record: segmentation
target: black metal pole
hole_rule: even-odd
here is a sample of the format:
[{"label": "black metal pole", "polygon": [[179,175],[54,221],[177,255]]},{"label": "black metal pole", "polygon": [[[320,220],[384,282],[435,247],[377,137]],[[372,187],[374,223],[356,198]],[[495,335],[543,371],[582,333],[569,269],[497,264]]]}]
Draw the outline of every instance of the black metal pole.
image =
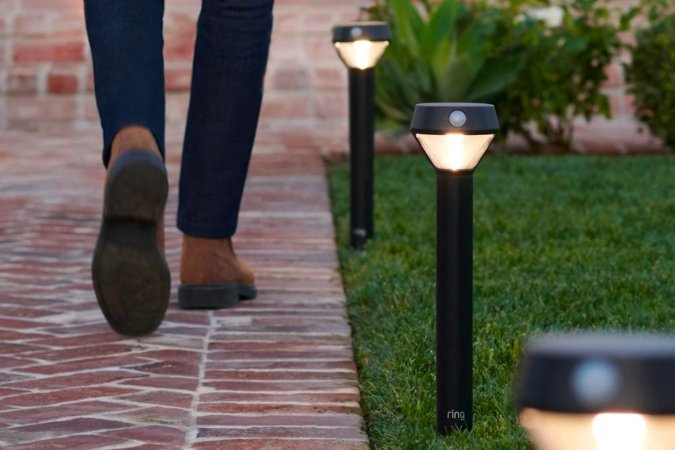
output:
[{"label": "black metal pole", "polygon": [[436,307],[437,405],[437,432],[444,435],[456,430],[472,430],[472,374],[473,370],[472,337],[473,308],[472,303],[472,222],[473,182],[471,173],[455,173],[444,171],[437,171],[437,303]]},{"label": "black metal pole", "polygon": [[350,138],[350,179],[351,183],[350,196],[350,243],[353,248],[360,249],[373,234],[373,176],[374,120],[374,69],[361,70],[357,69],[349,69]]}]

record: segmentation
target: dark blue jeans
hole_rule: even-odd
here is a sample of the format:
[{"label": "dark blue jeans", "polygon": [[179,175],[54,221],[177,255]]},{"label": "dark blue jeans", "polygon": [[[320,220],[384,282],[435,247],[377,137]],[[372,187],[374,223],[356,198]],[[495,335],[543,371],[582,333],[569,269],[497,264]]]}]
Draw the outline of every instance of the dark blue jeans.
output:
[{"label": "dark blue jeans", "polygon": [[[203,0],[198,22],[189,108],[182,158],[179,195],[178,228],[188,235],[209,238],[223,238],[235,234],[239,209],[260,111],[264,75],[267,63],[271,32],[273,0]],[[96,98],[104,137],[103,162],[107,165],[112,141],[119,130],[130,125],[146,126],[154,135],[164,156],[165,148],[165,107],[162,22],[163,24],[164,0],[84,0],[86,23],[93,61]]]}]

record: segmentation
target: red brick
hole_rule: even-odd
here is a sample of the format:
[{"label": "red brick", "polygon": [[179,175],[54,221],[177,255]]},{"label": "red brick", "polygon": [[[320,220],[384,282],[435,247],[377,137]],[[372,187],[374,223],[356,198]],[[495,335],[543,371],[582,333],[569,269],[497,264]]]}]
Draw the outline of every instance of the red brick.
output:
[{"label": "red brick", "polygon": [[363,420],[360,415],[344,414],[323,414],[301,415],[275,415],[271,414],[255,415],[243,415],[215,414],[213,415],[200,415],[197,419],[197,424],[201,427],[208,425],[231,426],[312,426],[355,427],[359,427]]},{"label": "red brick", "polygon": [[165,444],[142,444],[137,446],[131,447],[126,447],[125,450],[181,450],[182,447],[178,446],[168,446]]},{"label": "red brick", "polygon": [[104,435],[117,437],[132,440],[143,442],[152,443],[176,444],[184,441],[185,437],[186,431],[172,427],[153,425],[146,426],[143,426],[121,430],[112,431],[104,433]]},{"label": "red brick", "polygon": [[84,39],[85,33],[85,21],[81,14],[80,15],[68,13],[70,14],[59,14],[51,23],[51,36],[58,38],[80,38]]},{"label": "red brick", "polygon": [[20,368],[21,372],[50,375],[55,374],[72,372],[95,369],[120,367],[125,365],[142,364],[145,360],[129,356],[118,356],[107,358],[88,358],[75,361],[58,361],[52,364],[43,364]]},{"label": "red brick", "polygon": [[25,444],[12,446],[12,450],[52,450],[57,449],[80,450],[89,450],[93,448],[102,448],[108,446],[113,446],[123,444],[123,440],[104,437],[97,435],[79,435],[60,438],[52,438],[35,441]]},{"label": "red brick", "polygon": [[218,392],[216,393],[208,393],[200,395],[200,402],[204,403],[217,402],[237,401],[252,402],[278,402],[282,397],[285,402],[310,402],[323,403],[346,402],[359,402],[359,393],[324,393],[318,392],[314,393],[292,394],[287,393],[280,397],[280,394],[276,393],[235,392]]},{"label": "red brick", "polygon": [[[7,119],[10,126],[33,128],[41,126],[45,121],[58,122],[73,122],[77,117],[77,103],[76,99],[70,96],[66,96],[54,98],[46,97],[11,96],[6,99],[7,111]],[[34,285],[39,284],[35,281]]]},{"label": "red brick", "polygon": [[46,393],[37,393],[25,394],[3,398],[3,404],[15,406],[31,406],[48,405],[58,403],[74,401],[85,399],[121,395],[131,392],[127,389],[116,388],[110,387],[91,387],[93,388],[70,389]]},{"label": "red brick", "polygon": [[85,86],[86,92],[94,92],[94,78],[93,73],[89,67],[88,68],[86,76]]},{"label": "red brick", "polygon": [[347,69],[340,65],[336,64],[332,66],[320,66],[313,69],[312,79],[314,88],[322,90],[342,90],[344,96],[346,95],[347,83]]},{"label": "red brick", "polygon": [[262,117],[268,117],[290,119],[307,118],[311,117],[312,111],[312,99],[310,95],[302,93],[303,94],[273,95],[269,95],[264,98],[262,108]]},{"label": "red brick", "polygon": [[45,41],[47,42],[19,42],[15,45],[13,57],[14,62],[79,62],[84,61],[84,42],[73,41],[57,42]]},{"label": "red brick", "polygon": [[28,13],[20,13],[14,17],[13,28],[13,34],[16,36],[43,36],[48,34],[50,30],[49,27],[52,17],[49,13],[41,12],[30,12]]},{"label": "red brick", "polygon": [[348,439],[354,441],[360,439],[365,443],[365,435],[359,430],[358,426],[340,427],[336,427],[331,424],[325,427],[313,426],[281,426],[267,427],[261,426],[238,428],[200,428],[198,432],[198,438],[216,438],[220,437],[237,438],[305,438],[332,439]]},{"label": "red brick", "polygon": [[97,363],[99,366],[90,366],[90,368],[97,367],[103,367],[113,365],[120,365],[124,363],[124,359],[120,358],[94,358],[108,355],[123,354],[128,354],[139,347],[127,344],[115,343],[104,345],[88,346],[69,348],[58,350],[47,350],[30,354],[31,357],[49,361],[69,360],[82,358],[86,358],[84,361],[72,362],[72,364],[85,363],[92,361]]},{"label": "red brick", "polygon": [[136,422],[149,425],[165,425],[182,427],[186,427],[190,424],[191,418],[191,413],[189,409],[184,409],[165,407],[149,407],[130,411],[120,412],[110,416],[112,418]]},{"label": "red brick", "polygon": [[133,394],[119,398],[129,402],[153,405],[168,406],[186,409],[190,408],[193,400],[193,395],[190,393],[179,393],[161,390],[138,394]]},{"label": "red brick", "polygon": [[285,404],[283,402],[269,403],[258,403],[252,404],[219,402],[217,403],[200,404],[199,409],[200,413],[240,414],[306,414],[359,414],[360,412],[358,405],[307,405]]},{"label": "red brick", "polygon": [[54,420],[87,415],[92,414],[99,414],[104,411],[110,413],[130,408],[129,406],[111,402],[94,400],[90,401],[78,402],[65,405],[47,406],[41,405],[34,408],[26,408],[4,412],[0,413],[0,421],[10,424],[31,424]]},{"label": "red brick", "polygon": [[35,322],[27,320],[15,319],[10,319],[0,318],[0,327],[5,328],[18,328],[16,329],[25,328],[33,328],[39,325],[39,322]]},{"label": "red brick", "polygon": [[49,73],[47,80],[47,89],[49,93],[60,94],[71,94],[79,91],[79,80],[77,75],[71,74]]},{"label": "red brick", "polygon": [[276,381],[305,379],[322,380],[353,379],[354,372],[328,372],[318,371],[314,372],[308,371],[295,371],[290,369],[282,372],[276,371],[231,370],[207,370],[204,376],[206,380],[219,380]]},{"label": "red brick", "polygon": [[310,75],[308,69],[302,66],[302,62],[296,61],[294,62],[290,62],[283,66],[277,68],[272,75],[272,88],[283,91],[307,89],[309,87]]},{"label": "red brick", "polygon": [[11,396],[19,394],[26,392],[26,390],[18,389],[0,388],[0,398],[8,396]]},{"label": "red brick", "polygon": [[20,432],[37,432],[66,433],[71,434],[89,431],[105,430],[119,428],[124,428],[130,426],[127,423],[94,418],[77,418],[59,421],[45,422],[38,424],[13,428],[13,431]]},{"label": "red brick", "polygon": [[221,450],[226,447],[229,450],[314,450],[318,449],[325,450],[363,450],[369,447],[364,441],[356,441],[321,439],[303,439],[299,440],[287,439],[245,439],[228,439],[224,441],[209,441],[197,443],[194,448],[201,450]]},{"label": "red brick", "polygon": [[4,386],[11,388],[20,388],[36,390],[52,390],[80,386],[102,385],[116,381],[142,378],[146,378],[147,374],[140,374],[135,372],[120,370],[113,371],[97,371],[44,378],[20,381],[11,383],[5,383]]},{"label": "red brick", "polygon": [[198,376],[199,369],[197,365],[174,361],[165,361],[137,366],[133,366],[133,369],[137,371],[155,374],[170,374],[176,376],[191,376],[195,377]]},{"label": "red brick", "polygon": [[[107,344],[122,340],[124,339],[124,337],[115,333],[112,330],[101,333],[97,333],[86,335],[71,336],[55,338],[50,338],[38,341],[34,343],[49,345],[67,347],[76,347],[88,345],[103,344]],[[98,325],[97,328],[101,328]]]},{"label": "red brick", "polygon": [[325,36],[313,37],[309,37],[304,40],[304,50],[306,58],[311,61],[325,63],[340,61],[334,46],[329,37],[324,35]]},{"label": "red brick", "polygon": [[191,75],[192,73],[191,68],[173,68],[171,69],[166,69],[165,74],[165,85],[167,91],[187,91],[190,89],[191,81]]},{"label": "red brick", "polygon": [[346,93],[324,93],[319,95],[315,99],[315,109],[317,117],[322,118],[337,118],[346,117],[348,113],[348,107]]},{"label": "red brick", "polygon": [[166,376],[164,377],[153,377],[137,380],[132,380],[124,382],[121,384],[128,385],[150,387],[156,388],[189,391],[194,391],[196,388],[198,383],[197,379],[186,378],[182,377],[170,377]]},{"label": "red brick", "polygon": [[97,123],[99,119],[99,115],[96,103],[94,96],[88,95],[81,97],[83,115],[82,119],[92,122]]},{"label": "red brick", "polygon": [[164,56],[167,61],[191,61],[193,57],[194,44],[191,40],[181,39],[170,39],[165,42],[164,52]]},{"label": "red brick", "polygon": [[167,350],[156,350],[146,351],[137,355],[145,358],[163,361],[173,361],[189,363],[198,363],[202,358],[201,352],[176,349],[171,349]]},{"label": "red brick", "polygon": [[13,94],[35,94],[38,90],[38,77],[37,68],[33,68],[31,69],[17,69],[13,70],[7,75],[6,86],[6,91]]}]

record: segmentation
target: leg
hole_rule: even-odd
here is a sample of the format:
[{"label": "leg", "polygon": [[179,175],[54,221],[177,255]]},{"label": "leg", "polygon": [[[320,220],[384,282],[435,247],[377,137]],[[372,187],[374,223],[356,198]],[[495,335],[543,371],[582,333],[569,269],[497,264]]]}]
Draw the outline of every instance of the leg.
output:
[{"label": "leg", "polygon": [[[108,166],[115,137],[122,131],[122,135],[136,144],[146,143],[148,133],[153,135],[155,142],[149,144],[164,154],[165,111],[163,61],[162,50],[163,46],[162,29],[164,2],[160,0],[117,0],[113,1],[99,0],[85,0],[85,18],[93,61],[96,99],[104,136],[103,161]],[[135,131],[126,129],[134,125],[146,131]]]},{"label": "leg", "polygon": [[93,57],[96,96],[104,135],[103,162],[109,168],[104,197],[103,218],[92,264],[93,283],[99,305],[112,329],[122,334],[139,335],[150,333],[159,326],[168,305],[170,286],[170,275],[163,252],[163,216],[168,188],[167,174],[162,161],[164,142],[164,104],[162,42],[163,0],[138,1],[132,0],[85,0],[86,23]]},{"label": "leg", "polygon": [[263,79],[267,61],[272,22],[272,0],[204,0],[199,20],[194,61],[191,96],[181,170],[178,221],[178,228],[187,235],[215,239],[230,237],[235,233],[239,208],[257,125],[262,97]]},{"label": "leg", "polygon": [[203,0],[202,11],[199,18],[190,105],[181,171],[178,222],[179,229],[184,232],[181,267],[181,285],[179,289],[179,304],[185,308],[218,308],[232,306],[241,298],[250,299],[256,296],[253,272],[236,257],[230,238],[236,231],[238,215],[261,105],[263,82],[270,42],[273,0]]}]

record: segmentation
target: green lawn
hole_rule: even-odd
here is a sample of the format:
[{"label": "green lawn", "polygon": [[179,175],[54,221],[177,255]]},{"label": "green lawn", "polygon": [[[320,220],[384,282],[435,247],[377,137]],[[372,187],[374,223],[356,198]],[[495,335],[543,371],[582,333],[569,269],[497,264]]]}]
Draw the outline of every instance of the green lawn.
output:
[{"label": "green lawn", "polygon": [[518,428],[511,400],[513,382],[521,350],[528,336],[535,332],[587,328],[675,331],[675,156],[633,157],[525,157],[489,156],[481,164],[474,179],[475,431],[442,439],[435,436],[434,328],[435,280],[435,182],[433,170],[422,156],[379,157],[376,163],[376,237],[361,254],[348,249],[348,167],[343,164],[330,169],[331,189],[340,250],[340,256],[363,391],[363,404],[374,449],[528,449],[527,438]]}]

